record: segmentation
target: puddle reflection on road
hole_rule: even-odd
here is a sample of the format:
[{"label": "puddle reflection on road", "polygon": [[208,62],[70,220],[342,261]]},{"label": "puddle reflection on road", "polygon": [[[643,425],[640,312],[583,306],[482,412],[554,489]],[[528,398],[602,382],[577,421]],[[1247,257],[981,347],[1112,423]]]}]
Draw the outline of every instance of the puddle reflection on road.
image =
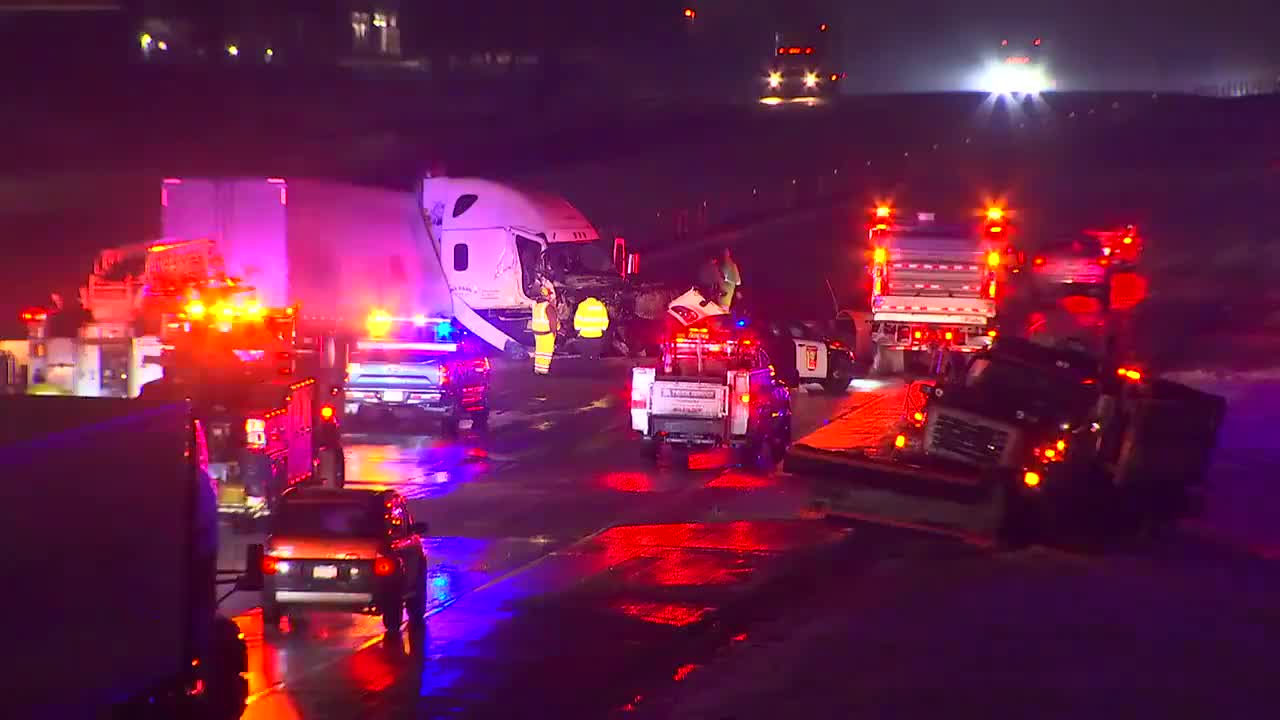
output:
[{"label": "puddle reflection on road", "polygon": [[426,437],[404,437],[392,442],[360,442],[360,440],[381,440],[357,436],[348,440],[346,447],[346,486],[352,488],[381,490],[388,489],[395,490],[408,499],[437,497],[451,492],[461,484],[473,480],[490,469],[488,451],[474,438],[458,442]]}]

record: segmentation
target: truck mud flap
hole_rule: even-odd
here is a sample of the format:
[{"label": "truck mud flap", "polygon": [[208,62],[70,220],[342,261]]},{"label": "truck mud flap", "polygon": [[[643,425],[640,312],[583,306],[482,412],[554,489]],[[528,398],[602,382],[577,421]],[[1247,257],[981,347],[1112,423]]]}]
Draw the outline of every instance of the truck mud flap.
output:
[{"label": "truck mud flap", "polygon": [[821,514],[859,519],[892,525],[903,525],[926,531],[939,532],[983,545],[992,544],[1005,526],[1006,493],[993,482],[957,477],[897,463],[797,445],[791,448],[784,462],[784,471],[810,478],[814,508]]}]

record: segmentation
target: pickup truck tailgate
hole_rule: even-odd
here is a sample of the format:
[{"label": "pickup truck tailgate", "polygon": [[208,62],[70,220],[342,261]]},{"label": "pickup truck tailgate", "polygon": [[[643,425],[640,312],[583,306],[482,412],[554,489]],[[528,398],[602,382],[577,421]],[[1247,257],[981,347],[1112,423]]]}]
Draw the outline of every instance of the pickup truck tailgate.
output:
[{"label": "pickup truck tailgate", "polygon": [[651,416],[715,419],[724,417],[727,411],[728,387],[724,382],[714,383],[658,380],[654,382],[652,387],[650,412]]}]

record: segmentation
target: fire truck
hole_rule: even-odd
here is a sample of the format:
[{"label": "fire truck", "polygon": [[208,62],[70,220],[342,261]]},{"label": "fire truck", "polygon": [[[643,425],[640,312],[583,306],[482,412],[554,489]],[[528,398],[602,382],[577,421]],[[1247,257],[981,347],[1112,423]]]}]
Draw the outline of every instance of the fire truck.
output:
[{"label": "fire truck", "polygon": [[1004,209],[989,208],[980,226],[940,224],[933,213],[916,213],[911,220],[899,219],[894,208],[882,205],[876,208],[868,232],[872,248],[871,338],[876,352],[872,368],[878,372],[901,372],[909,359],[942,351],[975,352],[988,347],[996,333],[994,325],[1007,230]]},{"label": "fire truck", "polygon": [[168,339],[186,330],[180,321],[192,296],[223,296],[238,290],[235,279],[226,276],[215,247],[207,240],[181,241],[165,240],[102,250],[79,296],[80,308],[29,308],[21,317],[28,326],[28,386],[51,386],[68,395],[97,397],[136,397],[144,384],[161,377],[161,357]]}]

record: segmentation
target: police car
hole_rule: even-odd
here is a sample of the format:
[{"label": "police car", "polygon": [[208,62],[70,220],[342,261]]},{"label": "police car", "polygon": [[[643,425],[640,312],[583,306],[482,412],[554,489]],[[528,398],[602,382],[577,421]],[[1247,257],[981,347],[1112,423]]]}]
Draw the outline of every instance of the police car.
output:
[{"label": "police car", "polygon": [[820,385],[829,393],[843,393],[855,375],[855,359],[853,350],[840,341],[830,338],[809,324],[793,321],[764,323],[762,341],[771,359],[778,378],[790,387],[812,384]]},{"label": "police car", "polygon": [[344,414],[348,419],[360,422],[394,419],[414,421],[440,420],[446,434],[456,433],[466,422],[475,430],[487,428],[491,366],[478,344],[449,319],[420,316],[405,318],[374,310],[369,317],[366,334],[354,342],[349,349],[344,388]]}]

